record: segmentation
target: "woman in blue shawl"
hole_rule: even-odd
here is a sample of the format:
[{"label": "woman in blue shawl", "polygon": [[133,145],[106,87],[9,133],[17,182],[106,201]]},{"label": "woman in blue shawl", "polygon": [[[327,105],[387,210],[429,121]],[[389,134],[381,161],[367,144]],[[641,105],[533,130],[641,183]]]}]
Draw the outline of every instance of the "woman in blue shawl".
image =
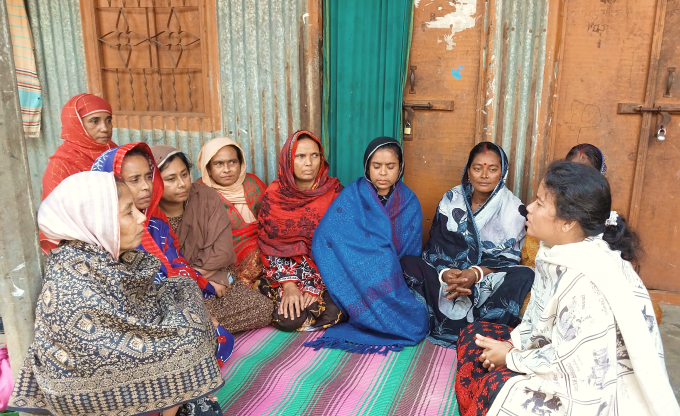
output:
[{"label": "woman in blue shawl", "polygon": [[364,155],[365,176],[347,186],[329,208],[314,233],[312,248],[314,258],[331,297],[337,306],[349,317],[348,322],[338,324],[326,330],[324,336],[304,345],[316,348],[335,348],[362,353],[399,351],[406,345],[414,345],[423,340],[428,330],[427,309],[413,297],[405,283],[399,261],[403,255],[419,255],[422,247],[422,212],[417,197],[401,180],[404,171],[403,152],[398,142],[392,138],[378,137],[370,143]]},{"label": "woman in blue shawl", "polygon": [[455,348],[461,330],[473,321],[485,321],[514,326],[519,322],[520,308],[533,283],[534,273],[532,269],[518,265],[525,236],[526,207],[506,186],[508,160],[502,148],[490,142],[481,142],[472,149],[462,177],[462,184],[448,191],[440,201],[430,232],[430,238],[420,257],[406,256],[401,259],[405,280],[420,301],[427,305],[430,318],[428,339],[441,346]]}]

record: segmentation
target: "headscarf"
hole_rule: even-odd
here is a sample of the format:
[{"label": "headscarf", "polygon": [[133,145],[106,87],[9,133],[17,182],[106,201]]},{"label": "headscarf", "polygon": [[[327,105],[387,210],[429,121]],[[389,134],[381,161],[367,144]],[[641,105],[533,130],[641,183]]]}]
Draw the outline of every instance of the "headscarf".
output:
[{"label": "headscarf", "polygon": [[[239,212],[246,223],[251,223],[256,221],[257,219],[248,206],[243,185],[247,174],[247,165],[245,161],[245,153],[239,144],[235,141],[226,137],[212,139],[204,144],[197,158],[197,166],[201,173],[202,177],[202,183],[214,189],[233,205]],[[209,174],[208,165],[211,159],[225,146],[233,146],[240,154],[242,162],[239,176],[235,183],[229,186],[222,186],[213,181]]]},{"label": "headscarf", "polygon": [[123,162],[126,154],[134,149],[139,149],[146,155],[153,177],[153,188],[149,207],[143,211],[146,218],[144,225],[146,230],[143,235],[141,244],[139,248],[152,254],[161,260],[162,266],[157,278],[157,284],[166,277],[181,276],[191,276],[197,283],[209,296],[215,294],[214,289],[206,279],[192,268],[181,254],[179,250],[178,237],[173,233],[166,215],[158,206],[164,191],[164,184],[150,148],[146,143],[131,143],[110,150],[101,155],[92,166],[92,171],[112,172],[120,179]]},{"label": "headscarf", "polygon": [[172,146],[168,145],[156,145],[150,147],[151,151],[152,151],[153,157],[159,170],[162,170],[164,164],[169,157],[176,154],[181,153],[181,151]]},{"label": "headscarf", "polygon": [[403,148],[398,141],[390,137],[383,137],[385,136],[376,138],[370,142],[364,154],[364,176],[377,192],[378,190],[376,186],[372,182],[370,178],[370,169],[369,162],[376,151],[382,147],[389,144],[395,144],[399,147],[401,154],[397,156],[401,162],[399,175],[396,182],[392,186],[386,196],[377,195],[383,205],[387,202],[395,188],[397,183],[403,178],[405,165],[404,162]]},{"label": "headscarf", "polygon": [[463,270],[475,265],[496,268],[517,265],[520,260],[522,247],[525,235],[526,209],[523,204],[506,186],[506,182],[509,169],[507,156],[501,147],[491,142],[485,142],[485,146],[496,148],[501,156],[501,177],[493,192],[482,206],[476,212],[471,209],[472,184],[468,181],[468,171],[473,160],[468,160],[462,176],[462,184],[448,191],[439,203],[430,233],[430,238],[423,252],[423,260],[438,270],[449,268]]},{"label": "headscarf", "polygon": [[96,158],[106,151],[117,146],[114,142],[110,141],[106,144],[100,144],[90,137],[83,125],[83,118],[97,112],[105,112],[112,115],[112,109],[108,102],[101,98],[87,93],[74,96],[64,106],[61,113],[62,132],[61,137],[64,141],[50,158],[50,162],[43,178],[43,200],[47,197],[58,184],[65,178],[76,173],[89,170]]},{"label": "headscarf", "polygon": [[[311,256],[312,237],[316,227],[330,205],[343,188],[337,178],[328,176],[329,165],[325,157],[324,150],[320,140],[308,131],[298,131],[289,137],[282,149],[279,158],[278,177],[270,184],[263,198],[262,205],[258,218],[261,224],[258,237],[258,242],[263,255],[269,255],[278,257]],[[300,190],[295,183],[294,172],[294,157],[299,139],[310,139],[315,141],[319,147],[321,160],[318,175],[311,189],[307,190]]]},{"label": "headscarf", "polygon": [[120,234],[118,212],[118,198],[114,175],[110,173],[85,171],[80,172],[65,179],[54,190],[41,204],[38,211],[37,219],[39,228],[51,243],[56,245],[62,240],[77,240],[100,247],[117,259],[119,255],[120,243]]},{"label": "headscarf", "polygon": [[91,168],[92,171],[107,172],[113,172],[118,178],[122,178],[122,164],[127,153],[134,149],[140,149],[146,156],[153,176],[152,180],[153,186],[150,204],[148,208],[143,211],[146,217],[145,226],[147,227],[154,211],[161,199],[164,191],[164,186],[163,181],[154,159],[151,150],[147,144],[141,143],[131,143],[111,149],[107,151],[97,158]]}]

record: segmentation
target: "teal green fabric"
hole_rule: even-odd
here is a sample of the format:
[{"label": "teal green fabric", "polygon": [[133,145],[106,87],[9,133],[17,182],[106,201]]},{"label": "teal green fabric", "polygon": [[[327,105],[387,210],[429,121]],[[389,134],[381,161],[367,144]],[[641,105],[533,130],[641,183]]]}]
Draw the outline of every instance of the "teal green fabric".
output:
[{"label": "teal green fabric", "polygon": [[378,136],[388,136],[402,141],[402,102],[407,73],[408,55],[410,47],[413,10],[413,0],[324,0],[324,65],[322,139],[330,165],[332,176],[337,176],[344,186],[363,175],[363,154],[368,143]]}]

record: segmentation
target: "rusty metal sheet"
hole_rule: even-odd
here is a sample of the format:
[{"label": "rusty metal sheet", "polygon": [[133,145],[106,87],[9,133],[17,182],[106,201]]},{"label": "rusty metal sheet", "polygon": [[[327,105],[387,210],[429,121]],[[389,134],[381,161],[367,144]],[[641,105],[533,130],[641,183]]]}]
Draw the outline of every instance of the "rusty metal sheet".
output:
[{"label": "rusty metal sheet", "polygon": [[481,106],[479,110],[480,123],[479,140],[487,140],[500,144],[509,156],[511,167],[509,186],[514,194],[526,201],[530,199],[532,170],[535,163],[536,142],[541,126],[539,118],[543,95],[544,77],[551,74],[545,71],[547,44],[549,0],[526,1],[522,0],[486,0],[485,5],[485,41],[482,61],[485,66],[486,76],[480,97]]},{"label": "rusty metal sheet", "polygon": [[27,143],[34,203],[38,204],[41,200],[42,188],[42,177],[48,162],[48,158],[62,142],[60,137],[61,129],[60,115],[62,106],[73,96],[87,91],[87,85],[79,6],[78,0],[26,0],[27,10],[33,34],[37,69],[43,92],[42,125],[39,137],[27,139]]}]

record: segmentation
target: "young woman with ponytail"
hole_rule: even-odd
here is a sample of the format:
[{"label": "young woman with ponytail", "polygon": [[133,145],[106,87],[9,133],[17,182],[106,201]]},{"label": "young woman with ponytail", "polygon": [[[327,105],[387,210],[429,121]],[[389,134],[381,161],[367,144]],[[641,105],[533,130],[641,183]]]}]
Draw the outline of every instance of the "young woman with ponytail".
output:
[{"label": "young woman with ponytail", "polygon": [[631,264],[639,259],[642,252],[637,235],[627,225],[624,218],[611,211],[611,194],[608,182],[597,170],[587,165],[563,161],[552,163],[537,192],[537,198],[528,208],[527,234],[541,241],[530,302],[521,324],[512,330],[506,326],[477,321],[462,331],[458,343],[458,371],[455,388],[462,415],[534,414],[537,409],[554,415],[680,415],[680,411],[667,377],[661,340],[648,292]]}]

